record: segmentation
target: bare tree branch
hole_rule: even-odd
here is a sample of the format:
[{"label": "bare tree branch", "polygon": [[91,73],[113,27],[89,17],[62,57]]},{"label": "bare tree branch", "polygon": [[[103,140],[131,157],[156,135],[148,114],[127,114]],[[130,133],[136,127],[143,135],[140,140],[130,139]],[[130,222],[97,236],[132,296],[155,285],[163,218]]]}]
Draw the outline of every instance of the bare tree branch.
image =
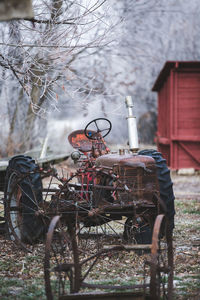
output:
[{"label": "bare tree branch", "polygon": [[[29,95],[24,84],[23,83],[20,79],[18,75],[16,74],[19,73],[18,71],[14,69],[14,67],[10,64],[8,60],[6,59],[5,58],[1,53],[0,56],[5,62],[6,60],[7,65],[7,69],[10,69],[13,73],[16,78],[23,89],[27,95]],[[22,72],[21,74],[23,74]]]},{"label": "bare tree branch", "polygon": [[[67,96],[66,102],[72,100],[76,94],[85,89],[85,96],[81,94],[83,98],[88,98],[93,89],[88,83],[90,79],[85,78],[85,88],[81,88],[76,85],[73,87],[74,78],[79,79],[77,69],[72,65],[77,61],[79,57],[89,55],[93,52],[103,47],[107,47],[113,40],[111,32],[115,24],[112,20],[107,18],[107,7],[106,0],[73,0],[69,1],[61,0],[33,0],[35,16],[33,20],[25,20],[11,23],[4,26],[0,23],[0,43],[1,47],[0,64],[1,68],[6,72],[6,80],[2,76],[2,83],[7,87],[11,81],[12,83],[8,89],[9,94],[8,101],[11,108],[10,112],[12,123],[10,134],[9,144],[14,144],[14,137],[15,131],[21,129],[22,133],[19,144],[24,145],[22,140],[26,141],[27,148],[31,146],[33,132],[39,116],[43,117],[51,109],[56,110],[59,97],[59,93],[64,92],[63,85],[68,85]],[[18,86],[22,87],[23,93],[18,96],[19,90]],[[22,146],[21,151],[25,150]]]}]

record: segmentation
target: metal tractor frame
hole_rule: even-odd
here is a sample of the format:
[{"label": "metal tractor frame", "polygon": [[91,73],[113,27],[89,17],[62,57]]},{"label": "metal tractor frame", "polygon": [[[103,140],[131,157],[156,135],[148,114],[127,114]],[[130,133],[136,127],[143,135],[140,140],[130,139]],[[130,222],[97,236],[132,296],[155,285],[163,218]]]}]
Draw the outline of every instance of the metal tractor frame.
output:
[{"label": "metal tractor frame", "polygon": [[[98,118],[89,123],[84,130],[79,130],[71,133],[68,140],[76,150],[72,154],[72,158],[78,165],[76,171],[66,178],[53,168],[43,169],[38,167],[30,157],[22,156],[17,156],[11,159],[7,170],[5,200],[4,198],[7,233],[16,244],[25,250],[30,251],[35,243],[41,243],[45,241],[44,274],[47,299],[107,299],[159,299],[163,297],[167,299],[172,299],[173,282],[173,266],[172,223],[167,212],[166,203],[161,199],[156,165],[153,157],[138,154],[123,150],[118,154],[111,153],[105,143],[104,138],[111,130],[111,123],[108,119]],[[150,253],[143,263],[148,269],[146,277],[150,278],[148,282],[120,285],[94,283],[86,281],[99,262],[103,262],[106,257],[110,259],[123,251],[129,252],[134,251],[139,255]],[[83,289],[99,289],[120,291],[120,293],[83,293]],[[100,129],[101,122],[106,122],[106,126]],[[156,151],[152,151],[156,155],[158,155]]]}]

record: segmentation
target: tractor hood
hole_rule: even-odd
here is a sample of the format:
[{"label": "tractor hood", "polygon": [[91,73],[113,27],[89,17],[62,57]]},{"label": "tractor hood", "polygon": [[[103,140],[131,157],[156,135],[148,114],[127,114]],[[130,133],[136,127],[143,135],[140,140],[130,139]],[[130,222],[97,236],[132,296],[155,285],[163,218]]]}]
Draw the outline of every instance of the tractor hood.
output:
[{"label": "tractor hood", "polygon": [[155,160],[152,158],[148,156],[139,155],[129,154],[125,154],[121,155],[117,154],[105,154],[107,155],[103,155],[97,158],[96,161],[95,165],[98,167],[109,167],[111,168],[116,165],[129,167],[133,167],[135,168],[140,167],[145,169],[150,167],[155,166]]}]

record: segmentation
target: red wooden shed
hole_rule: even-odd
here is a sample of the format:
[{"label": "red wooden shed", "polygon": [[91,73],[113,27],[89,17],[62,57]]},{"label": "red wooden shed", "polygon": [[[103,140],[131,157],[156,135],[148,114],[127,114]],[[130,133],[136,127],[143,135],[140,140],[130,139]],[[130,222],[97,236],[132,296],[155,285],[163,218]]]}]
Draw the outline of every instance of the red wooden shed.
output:
[{"label": "red wooden shed", "polygon": [[185,62],[181,61],[170,61],[165,64],[158,77],[154,85],[152,90],[158,92],[158,125],[157,138],[156,138],[159,151],[161,151],[163,155],[167,160],[168,166],[172,169],[189,168],[200,169],[200,62],[194,61],[189,61]]}]

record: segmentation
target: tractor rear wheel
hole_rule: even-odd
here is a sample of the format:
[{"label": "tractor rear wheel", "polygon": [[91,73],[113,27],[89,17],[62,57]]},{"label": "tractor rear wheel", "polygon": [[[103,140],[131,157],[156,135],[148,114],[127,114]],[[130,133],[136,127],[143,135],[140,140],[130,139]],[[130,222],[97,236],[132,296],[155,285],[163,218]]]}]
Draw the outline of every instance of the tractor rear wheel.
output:
[{"label": "tractor rear wheel", "polygon": [[4,205],[6,225],[6,230],[10,238],[23,248],[26,248],[25,244],[33,244],[39,241],[39,240],[44,234],[44,225],[39,213],[40,206],[43,201],[42,194],[42,183],[40,174],[37,166],[32,158],[28,156],[19,155],[12,158],[9,162],[6,174],[6,180],[4,201]]},{"label": "tractor rear wheel", "polygon": [[156,151],[157,150],[150,150],[146,149],[148,150],[140,150],[138,154],[152,157],[155,161],[157,169],[157,174],[159,185],[160,193],[160,197],[165,206],[166,210],[165,212],[167,217],[169,221],[169,227],[172,231],[174,227],[174,214],[175,216],[174,199],[175,199],[173,191],[173,184],[171,180],[170,171],[167,166],[166,164],[166,160],[163,158],[161,153]]}]

